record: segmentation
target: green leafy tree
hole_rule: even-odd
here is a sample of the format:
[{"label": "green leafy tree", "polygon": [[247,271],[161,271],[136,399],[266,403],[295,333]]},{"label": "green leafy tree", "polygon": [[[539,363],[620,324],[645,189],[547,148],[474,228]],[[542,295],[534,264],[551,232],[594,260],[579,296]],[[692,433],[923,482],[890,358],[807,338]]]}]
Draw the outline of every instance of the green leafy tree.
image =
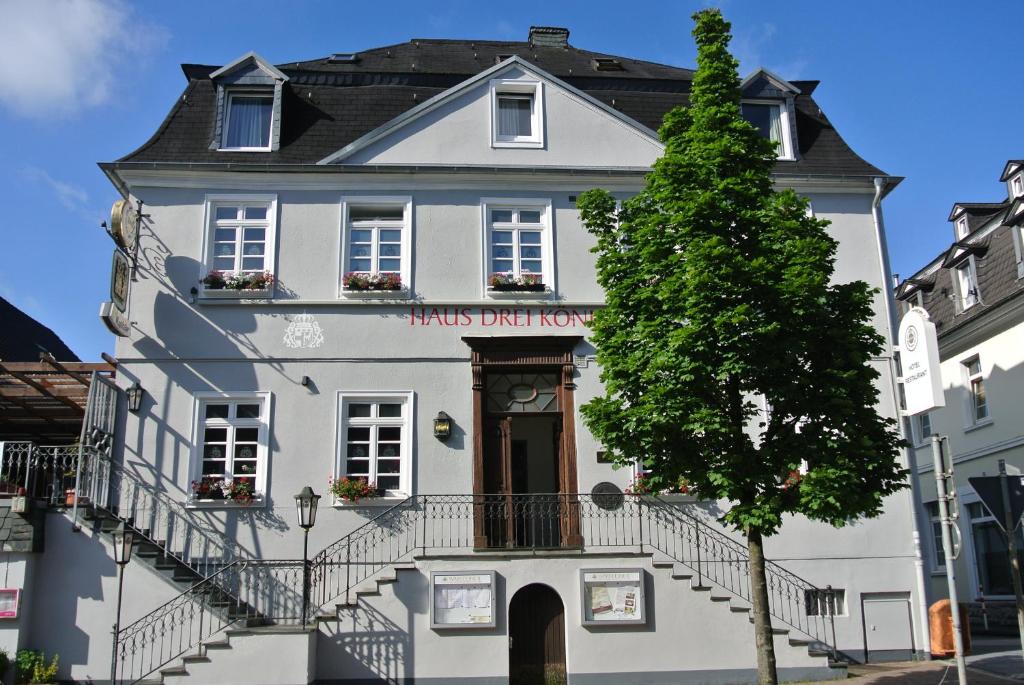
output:
[{"label": "green leafy tree", "polygon": [[807,202],[790,190],[774,191],[771,175],[777,150],[741,117],[737,62],[727,50],[731,28],[717,9],[706,9],[693,15],[698,55],[689,106],[668,112],[659,133],[666,147],[639,194],[620,205],[604,190],[587,191],[577,202],[584,222],[597,239],[597,276],[606,293],[606,306],[594,315],[593,334],[605,392],[581,408],[586,424],[620,464],[641,461],[650,471],[653,488],[667,487],[683,478],[704,497],[731,501],[723,520],[746,536],[760,683],[777,682],[762,540],[778,531],[786,514],[799,514],[837,526],[880,513],[884,497],[903,487],[905,475],[896,461],[900,444],[895,422],[877,415],[877,375],[869,360],[882,351],[883,339],[871,324],[874,291],[865,283],[831,284],[837,244],[826,232],[827,222],[809,216]]}]

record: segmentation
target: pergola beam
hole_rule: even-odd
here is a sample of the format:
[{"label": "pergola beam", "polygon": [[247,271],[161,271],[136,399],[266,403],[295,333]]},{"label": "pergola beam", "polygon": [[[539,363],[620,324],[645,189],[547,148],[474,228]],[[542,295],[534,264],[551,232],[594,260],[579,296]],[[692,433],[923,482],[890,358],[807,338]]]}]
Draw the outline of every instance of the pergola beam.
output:
[{"label": "pergola beam", "polygon": [[41,361],[45,362],[59,372],[67,375],[75,380],[87,389],[90,384],[90,380],[75,371],[70,370],[66,366],[59,362],[49,353],[41,353],[40,356]]},{"label": "pergola beam", "polygon": [[3,364],[0,364],[0,373],[6,373],[43,394],[57,400],[70,408],[80,414],[84,414],[85,409],[77,403],[66,397],[54,394],[45,380],[37,381],[24,374],[24,373],[12,370]]}]

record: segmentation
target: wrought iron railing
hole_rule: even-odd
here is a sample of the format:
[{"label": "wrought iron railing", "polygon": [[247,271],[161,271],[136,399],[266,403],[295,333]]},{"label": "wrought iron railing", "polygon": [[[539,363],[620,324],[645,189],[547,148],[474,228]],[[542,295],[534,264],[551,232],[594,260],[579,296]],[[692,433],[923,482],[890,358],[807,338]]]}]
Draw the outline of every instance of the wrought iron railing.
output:
[{"label": "wrought iron railing", "polygon": [[76,490],[76,468],[79,452],[79,445],[43,446],[28,442],[0,442],[0,496],[24,495],[36,499],[44,499],[51,504],[73,504]]},{"label": "wrought iron railing", "polygon": [[135,683],[213,638],[224,630],[267,624],[285,624],[302,622],[303,602],[302,590],[303,560],[266,561],[238,560],[226,566],[136,621],[122,628],[116,633],[113,648],[113,683]]},{"label": "wrought iron railing", "polygon": [[[747,546],[675,505],[653,497],[630,495],[550,494],[524,495],[422,495],[406,499],[327,547],[310,561],[314,609],[350,599],[354,588],[389,566],[406,560],[414,554],[504,549],[509,550],[622,548],[655,551],[693,571],[695,585],[720,589],[750,605],[752,601]],[[832,615],[820,615],[808,599],[826,592],[775,563],[767,561],[766,573],[772,619],[801,633],[824,646],[831,645]]]},{"label": "wrought iron railing", "polygon": [[[752,602],[747,547],[672,503],[652,497],[619,494],[599,495],[581,494],[503,495],[420,495],[403,500],[330,545],[309,560],[305,579],[301,561],[270,562],[235,560],[158,609],[120,631],[116,649],[117,670],[127,682],[135,682],[228,627],[244,622],[301,623],[311,621],[329,606],[353,601],[353,592],[387,568],[419,556],[501,550],[513,555],[541,550],[655,552],[691,570],[695,586],[724,592],[748,604]],[[819,615],[817,598],[830,590],[819,588],[773,562],[765,562],[772,620],[800,633],[824,649],[833,644],[831,615]],[[302,600],[305,583],[309,589],[309,601]]]}]

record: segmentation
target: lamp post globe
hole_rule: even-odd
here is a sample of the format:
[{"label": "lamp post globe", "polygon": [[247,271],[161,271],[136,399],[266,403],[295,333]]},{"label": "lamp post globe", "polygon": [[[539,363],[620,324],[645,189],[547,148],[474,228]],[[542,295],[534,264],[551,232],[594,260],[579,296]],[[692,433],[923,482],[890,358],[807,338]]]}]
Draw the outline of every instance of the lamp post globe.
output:
[{"label": "lamp post globe", "polygon": [[298,526],[307,531],[314,526],[317,512],[318,502],[321,496],[314,493],[310,486],[305,486],[301,492],[295,496],[298,520]]}]

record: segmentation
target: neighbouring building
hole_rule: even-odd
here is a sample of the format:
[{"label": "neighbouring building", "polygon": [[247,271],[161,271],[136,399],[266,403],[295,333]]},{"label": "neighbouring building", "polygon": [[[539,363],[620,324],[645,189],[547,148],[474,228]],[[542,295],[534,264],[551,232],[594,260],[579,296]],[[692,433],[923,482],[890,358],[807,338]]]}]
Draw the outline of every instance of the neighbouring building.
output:
[{"label": "neighbouring building", "polygon": [[[526,42],[418,39],[361,52],[272,66],[253,52],[223,66],[183,65],[186,88],[150,141],[102,169],[139,214],[137,271],[116,349],[121,400],[112,450],[85,444],[76,533],[65,516],[50,516],[33,615],[47,618],[33,645],[61,655],[61,677],[106,683],[113,651],[118,682],[243,683],[609,683],[746,682],[756,675],[745,546],[715,521],[727,504],[680,494],[660,499],[625,494],[635,474],[608,464],[577,410],[601,389],[586,324],[602,303],[589,236],[574,205],[579,192],[599,185],[625,198],[637,192],[662,147],[655,132],[667,110],[687,102],[693,71],[575,48],[566,29],[533,27]],[[906,657],[921,649],[911,496],[891,496],[881,517],[838,530],[794,516],[768,545],[778,666],[787,681],[844,677],[841,659]],[[804,193],[840,243],[836,279],[887,284],[880,202],[898,182],[852,152],[812,98],[818,81],[793,81],[760,69],[742,82],[745,115],[778,144],[777,184]],[[110,531],[121,522],[137,536],[135,557],[125,566],[120,630],[111,644],[119,587]],[[295,495],[308,485],[321,496],[305,565]],[[877,359],[882,415],[897,417],[890,347]],[[874,322],[890,338],[891,301],[880,296]],[[351,502],[353,486],[366,480],[376,491]]]},{"label": "neighbouring building", "polygon": [[[991,630],[1018,631],[1006,542],[996,522],[968,481],[969,477],[998,475],[998,461],[1003,460],[1013,469],[1024,469],[1024,412],[1020,393],[1024,380],[1024,214],[1024,160],[1008,160],[999,179],[1006,185],[1006,198],[998,202],[955,202],[949,216],[954,242],[927,265],[899,285],[896,294],[902,308],[923,307],[937,328],[945,405],[910,420],[925,518],[933,527],[928,542],[932,594],[938,598],[948,596],[932,460],[928,438],[934,434],[948,437],[947,463],[954,465],[961,545],[956,565],[958,597],[969,604],[973,629],[983,629],[986,618]],[[1018,527],[1018,550],[1024,550],[1024,540]]]}]

